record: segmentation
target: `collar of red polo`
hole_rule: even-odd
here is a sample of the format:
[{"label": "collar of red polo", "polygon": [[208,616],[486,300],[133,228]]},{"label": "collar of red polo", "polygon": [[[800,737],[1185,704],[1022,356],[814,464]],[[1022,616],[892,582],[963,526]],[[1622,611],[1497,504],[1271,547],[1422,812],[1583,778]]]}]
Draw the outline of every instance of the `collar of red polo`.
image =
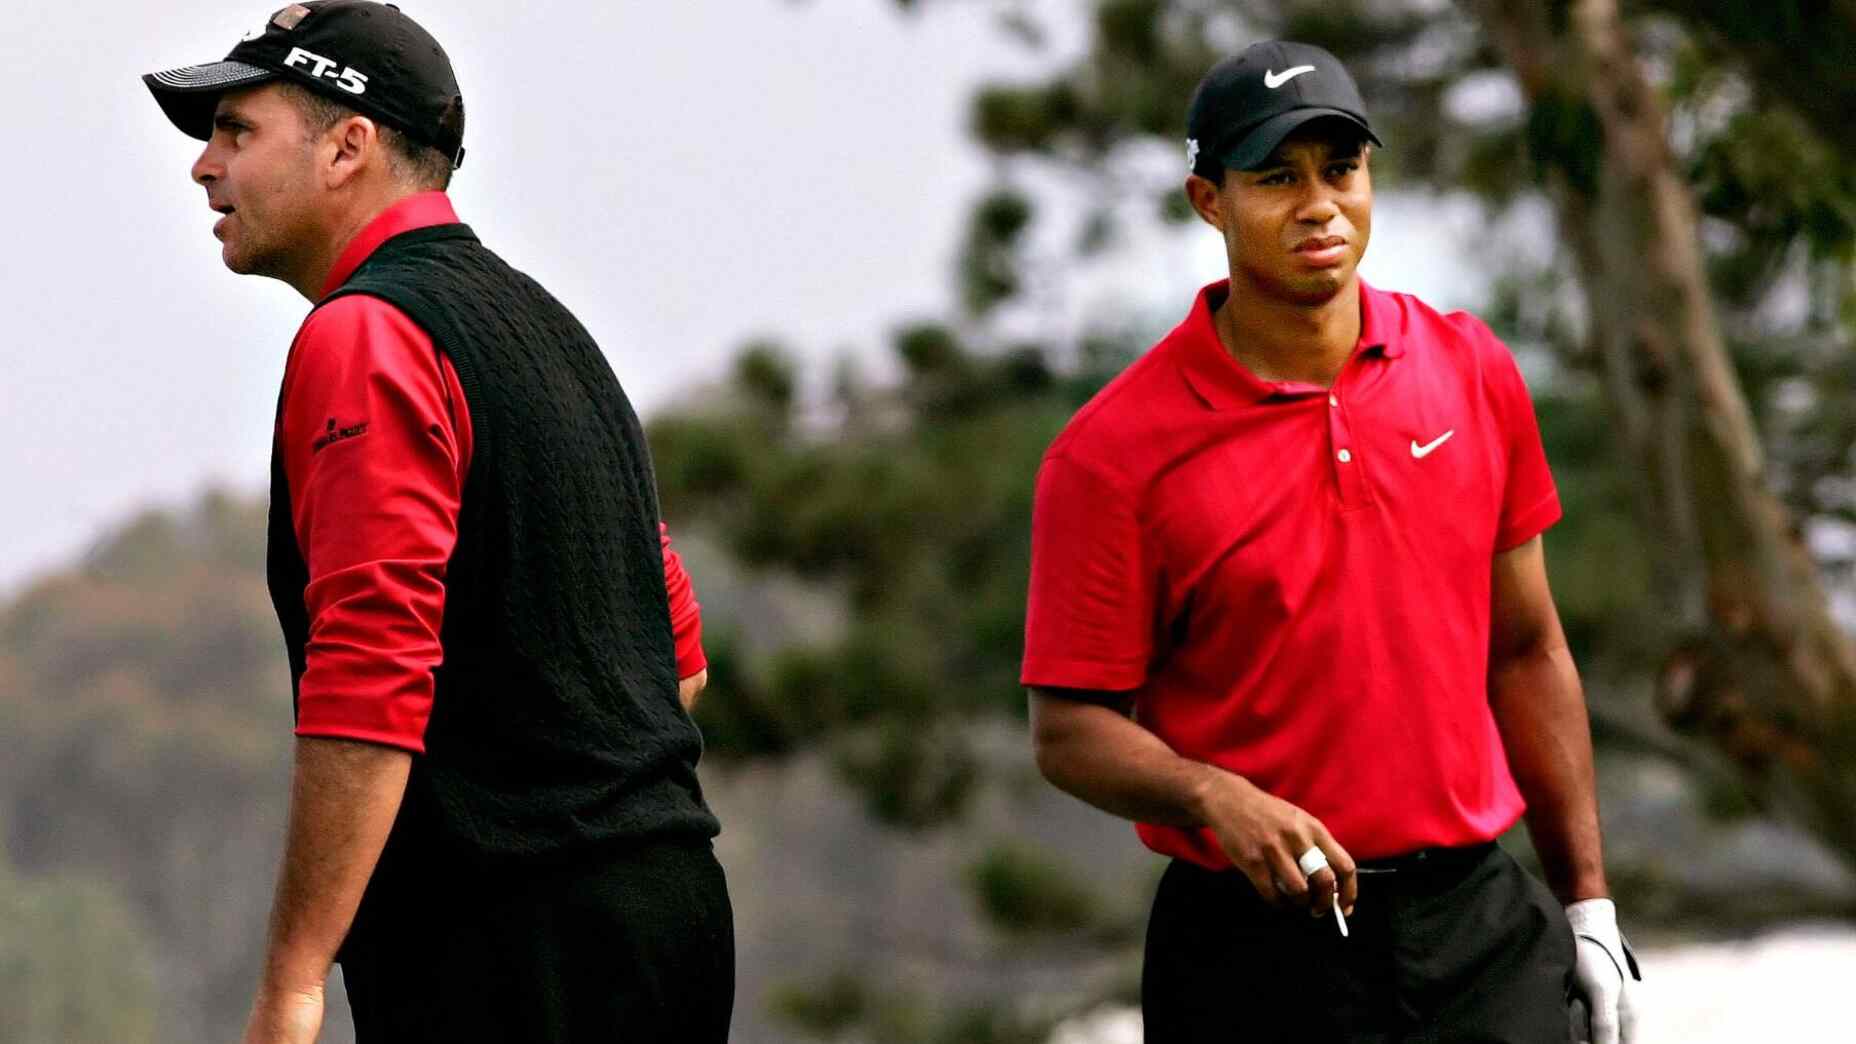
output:
[{"label": "collar of red polo", "polygon": [[321,296],[326,296],[341,286],[370,255],[391,237],[416,229],[436,225],[457,223],[458,219],[446,193],[441,191],[429,191],[415,194],[399,200],[375,217],[355,235],[343,249],[325,281]]},{"label": "collar of red polo", "polygon": [[[1213,320],[1213,300],[1221,300],[1229,292],[1229,279],[1208,285],[1200,291],[1189,315],[1177,334],[1181,339],[1180,367],[1184,376],[1197,395],[1214,409],[1229,409],[1252,405],[1274,397],[1295,397],[1326,393],[1328,389],[1310,383],[1265,381],[1238,362],[1223,346]],[[1388,295],[1374,290],[1362,280],[1359,284],[1362,315],[1361,333],[1354,352],[1358,354],[1376,352],[1389,360],[1401,358],[1406,350],[1399,337],[1397,307]]]}]

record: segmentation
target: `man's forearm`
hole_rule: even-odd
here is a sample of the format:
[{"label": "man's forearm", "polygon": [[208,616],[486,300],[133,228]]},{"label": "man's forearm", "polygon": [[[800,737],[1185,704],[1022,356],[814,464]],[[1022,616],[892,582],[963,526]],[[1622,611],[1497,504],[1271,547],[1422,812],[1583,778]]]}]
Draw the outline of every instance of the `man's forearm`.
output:
[{"label": "man's forearm", "polygon": [[[1114,708],[1032,690],[1031,721],[1038,766],[1051,783],[1097,808],[1134,821],[1191,830],[1208,827],[1223,853],[1265,900],[1325,912],[1330,906],[1351,914],[1358,894],[1353,859],[1319,821],[1301,809],[1256,787],[1243,777],[1213,765],[1180,756],[1167,743]],[[1311,847],[1319,847],[1329,863],[1312,873],[1300,864]]]},{"label": "man's forearm", "polygon": [[271,917],[262,989],[284,991],[320,987],[349,928],[403,799],[412,756],[399,749],[345,740],[304,737],[297,740],[288,836]]},{"label": "man's forearm", "polygon": [[1130,820],[1190,829],[1206,825],[1202,802],[1220,769],[1180,756],[1158,737],[1113,708],[1034,693],[1032,699],[1032,725],[1039,769],[1058,788],[1104,811]]},{"label": "man's forearm", "polygon": [[1513,774],[1526,802],[1529,832],[1551,888],[1563,902],[1609,895],[1604,873],[1589,722],[1580,681],[1569,650],[1561,642],[1520,651],[1492,665],[1489,687],[1491,704]]}]

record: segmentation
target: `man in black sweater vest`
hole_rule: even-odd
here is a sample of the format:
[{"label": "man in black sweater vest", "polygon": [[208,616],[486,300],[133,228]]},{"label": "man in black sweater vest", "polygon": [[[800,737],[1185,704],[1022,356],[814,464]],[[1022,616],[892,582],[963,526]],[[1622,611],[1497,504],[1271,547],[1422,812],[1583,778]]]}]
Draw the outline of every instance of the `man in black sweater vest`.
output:
[{"label": "man in black sweater vest", "polygon": [[710,841],[719,829],[695,778],[702,744],[680,693],[652,466],[637,417],[593,339],[557,300],[479,243],[441,192],[462,156],[463,106],[447,57],[429,35],[394,7],[359,0],[324,0],[283,7],[219,62],[144,77],[171,121],[207,144],[191,174],[207,191],[228,268],[285,280],[316,305],[294,342],[284,380],[274,454],[268,576],[292,671],[299,734],[287,845],[248,1042],[314,1041],[320,1026],[325,975],[340,960],[360,1041],[725,1041],[733,995],[732,912]]}]

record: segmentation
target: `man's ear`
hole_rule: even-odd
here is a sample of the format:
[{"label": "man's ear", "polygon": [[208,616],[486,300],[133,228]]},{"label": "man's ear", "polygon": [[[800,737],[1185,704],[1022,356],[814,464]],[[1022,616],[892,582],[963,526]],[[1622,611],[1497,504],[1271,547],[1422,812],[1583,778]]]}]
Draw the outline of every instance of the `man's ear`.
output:
[{"label": "man's ear", "polygon": [[1223,232],[1223,215],[1220,205],[1221,185],[1197,174],[1189,174],[1184,187],[1188,200],[1193,209],[1204,222]]},{"label": "man's ear", "polygon": [[332,147],[333,151],[323,153],[328,157],[324,170],[325,180],[329,188],[337,188],[346,184],[370,165],[379,162],[382,145],[377,124],[369,117],[357,114],[343,119],[330,129],[323,142],[324,149]]}]

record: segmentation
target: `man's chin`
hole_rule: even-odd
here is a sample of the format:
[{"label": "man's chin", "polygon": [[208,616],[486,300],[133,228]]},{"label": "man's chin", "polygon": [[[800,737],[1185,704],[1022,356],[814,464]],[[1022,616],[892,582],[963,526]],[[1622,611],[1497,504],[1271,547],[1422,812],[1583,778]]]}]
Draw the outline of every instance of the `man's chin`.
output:
[{"label": "man's chin", "polygon": [[1307,306],[1324,304],[1340,293],[1353,278],[1356,270],[1353,265],[1342,265],[1331,268],[1301,272],[1281,281],[1278,285],[1297,303]]},{"label": "man's chin", "polygon": [[233,242],[227,242],[222,248],[222,260],[226,268],[232,272],[240,275],[265,274],[257,258],[247,251],[239,250]]}]

